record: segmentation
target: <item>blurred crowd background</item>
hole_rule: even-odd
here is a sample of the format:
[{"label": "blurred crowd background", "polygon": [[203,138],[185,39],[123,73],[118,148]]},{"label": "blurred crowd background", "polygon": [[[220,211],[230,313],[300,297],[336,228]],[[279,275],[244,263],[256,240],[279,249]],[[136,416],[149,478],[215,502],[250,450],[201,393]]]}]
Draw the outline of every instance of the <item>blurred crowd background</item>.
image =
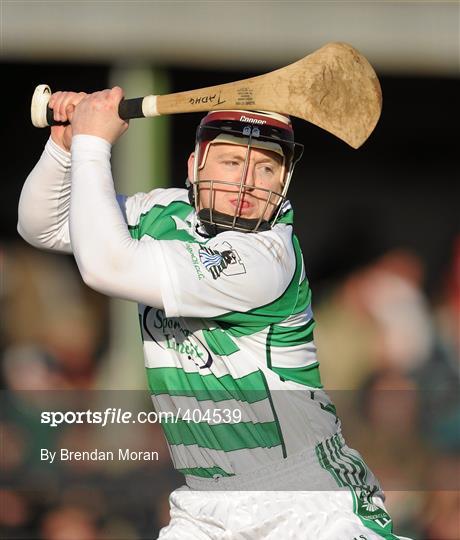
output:
[{"label": "blurred crowd background", "polygon": [[[294,119],[297,140],[305,145],[304,157],[294,176],[290,194],[311,287],[323,384],[336,404],[348,443],[360,451],[383,485],[397,533],[421,540],[452,540],[460,538],[460,327],[460,257],[458,135],[458,3],[335,3],[255,2],[244,9],[263,15],[265,35],[237,17],[233,3],[130,3],[140,10],[137,14],[115,2],[88,3],[4,2],[1,70],[9,84],[2,128],[4,146],[0,247],[1,293],[0,377],[2,381],[0,527],[1,539],[83,540],[152,538],[169,520],[168,494],[183,481],[173,469],[159,424],[137,427],[127,435],[131,449],[159,451],[159,462],[71,462],[54,466],[38,461],[39,449],[54,445],[82,450],[94,448],[101,433],[84,425],[51,431],[37,424],[36,415],[51,390],[92,399],[105,389],[130,404],[149,409],[136,306],[101,296],[83,285],[72,257],[39,251],[27,245],[16,233],[17,205],[22,184],[35,163],[49,134],[30,127],[29,100],[36,84],[49,83],[53,89],[93,91],[120,83],[128,97],[185,90],[236,80],[263,73],[295,61],[329,41],[347,41],[358,48],[378,70],[384,97],[383,116],[370,140],[357,152],[318,128]],[[128,194],[161,186],[183,187],[199,115],[179,115],[161,119],[134,121],[113,154],[117,190]],[[210,31],[210,19],[226,8],[227,32]],[[71,30],[63,22],[74,20]]]}]

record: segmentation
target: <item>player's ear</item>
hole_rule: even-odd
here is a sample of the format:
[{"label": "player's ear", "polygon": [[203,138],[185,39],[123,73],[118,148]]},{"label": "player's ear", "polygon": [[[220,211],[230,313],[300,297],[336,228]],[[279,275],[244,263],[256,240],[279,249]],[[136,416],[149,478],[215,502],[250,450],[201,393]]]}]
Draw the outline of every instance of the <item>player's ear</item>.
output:
[{"label": "player's ear", "polygon": [[194,173],[194,168],[195,154],[196,153],[192,152],[189,157],[188,160],[188,178],[191,183],[193,183]]}]

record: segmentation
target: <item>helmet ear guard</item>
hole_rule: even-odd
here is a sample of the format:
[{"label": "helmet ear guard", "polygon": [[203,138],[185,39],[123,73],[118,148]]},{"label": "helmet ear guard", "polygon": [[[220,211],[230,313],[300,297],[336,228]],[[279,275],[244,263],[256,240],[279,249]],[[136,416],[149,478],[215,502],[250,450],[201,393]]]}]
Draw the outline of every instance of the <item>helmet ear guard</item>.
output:
[{"label": "helmet ear guard", "polygon": [[[188,179],[190,201],[194,204],[199,219],[209,236],[228,230],[237,230],[243,232],[258,232],[270,229],[278,218],[289,186],[295,164],[299,161],[303,152],[303,145],[295,142],[290,118],[275,113],[233,110],[229,111],[211,111],[201,122],[197,129],[192,180]],[[237,215],[237,209],[233,216],[214,210],[215,185],[229,184],[239,186],[239,197],[245,188],[244,182],[248,165],[248,159],[251,148],[261,149],[276,153],[283,158],[282,192],[258,187],[257,190],[268,192],[265,207],[259,218],[244,218]],[[247,146],[246,160],[243,173],[239,182],[229,182],[218,180],[199,180],[199,171],[205,165],[210,145],[220,143]],[[200,208],[200,194],[199,185],[208,184],[211,194],[210,208]],[[269,205],[275,206],[269,221],[262,219]]]}]

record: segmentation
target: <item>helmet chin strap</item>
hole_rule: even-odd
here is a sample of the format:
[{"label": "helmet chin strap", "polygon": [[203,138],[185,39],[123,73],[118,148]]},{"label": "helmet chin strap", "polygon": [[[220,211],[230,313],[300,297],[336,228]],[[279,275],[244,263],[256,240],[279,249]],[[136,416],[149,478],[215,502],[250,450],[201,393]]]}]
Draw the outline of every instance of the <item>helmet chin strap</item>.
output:
[{"label": "helmet chin strap", "polygon": [[214,236],[225,231],[234,230],[240,232],[257,232],[266,231],[271,229],[271,225],[268,221],[255,218],[247,218],[237,217],[235,221],[234,216],[213,210],[212,215],[210,209],[204,208],[197,213],[201,224],[209,236]]}]

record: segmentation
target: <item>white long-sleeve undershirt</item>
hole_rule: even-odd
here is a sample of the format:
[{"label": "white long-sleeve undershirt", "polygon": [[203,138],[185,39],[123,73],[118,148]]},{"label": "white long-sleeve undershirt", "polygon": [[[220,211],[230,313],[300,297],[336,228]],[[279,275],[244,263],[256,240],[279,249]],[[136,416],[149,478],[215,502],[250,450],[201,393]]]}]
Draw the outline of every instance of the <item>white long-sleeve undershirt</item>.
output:
[{"label": "white long-sleeve undershirt", "polygon": [[70,243],[68,220],[69,214],[71,191],[71,154],[62,149],[50,138],[47,143],[41,157],[29,175],[22,189],[18,209],[18,233],[30,244],[39,248],[70,253],[72,249]]},{"label": "white long-sleeve undershirt", "polygon": [[166,267],[158,242],[149,237],[138,240],[131,239],[122,209],[126,196],[116,196],[113,184],[110,162],[111,145],[103,139],[88,135],[77,135],[73,137],[71,153],[66,152],[50,139],[47,143],[40,159],[26,180],[21,193],[18,211],[18,233],[29,243],[38,248],[74,254],[79,269],[83,279],[88,286],[107,295],[130,300],[156,307],[163,307],[160,276]]},{"label": "white long-sleeve undershirt", "polygon": [[110,161],[111,145],[104,139],[89,135],[75,135],[72,141],[72,162],[71,166],[72,190],[70,209],[70,237],[75,258],[82,277],[87,285],[107,295],[130,300],[156,307],[163,307],[160,275],[165,266],[158,242],[149,237],[138,240],[132,239],[120,207],[117,201],[113,183]]}]

